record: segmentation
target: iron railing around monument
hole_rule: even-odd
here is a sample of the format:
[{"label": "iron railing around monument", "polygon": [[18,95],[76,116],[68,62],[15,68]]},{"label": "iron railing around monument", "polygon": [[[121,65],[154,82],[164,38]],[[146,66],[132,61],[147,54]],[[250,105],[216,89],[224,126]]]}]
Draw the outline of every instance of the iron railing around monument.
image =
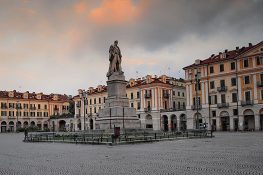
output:
[{"label": "iron railing around monument", "polygon": [[196,138],[200,138],[213,137],[213,132],[209,130],[199,129],[201,130],[196,130],[176,131],[170,132],[156,131],[144,129],[139,129],[135,131],[131,130],[126,130],[122,132],[119,136],[115,136],[114,134],[110,133],[100,130],[96,130],[85,132],[55,132],[31,133],[23,140],[26,142],[57,142],[61,143],[92,144],[108,144],[117,143],[115,144],[127,143],[150,142],[173,139]]}]

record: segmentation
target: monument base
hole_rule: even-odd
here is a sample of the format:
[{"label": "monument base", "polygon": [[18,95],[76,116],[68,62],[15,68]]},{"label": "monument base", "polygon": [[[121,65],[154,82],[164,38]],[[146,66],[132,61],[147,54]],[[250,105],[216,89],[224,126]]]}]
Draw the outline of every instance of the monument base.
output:
[{"label": "monument base", "polygon": [[129,100],[126,96],[126,85],[127,83],[123,74],[123,72],[114,72],[109,78],[107,82],[108,88],[108,97],[106,100],[105,104],[105,108],[100,110],[98,118],[97,117],[96,122],[99,126],[99,129],[112,129],[115,127],[119,127],[122,129],[137,129],[141,127],[140,121],[137,115],[136,116],[136,112],[135,108],[129,107]]}]

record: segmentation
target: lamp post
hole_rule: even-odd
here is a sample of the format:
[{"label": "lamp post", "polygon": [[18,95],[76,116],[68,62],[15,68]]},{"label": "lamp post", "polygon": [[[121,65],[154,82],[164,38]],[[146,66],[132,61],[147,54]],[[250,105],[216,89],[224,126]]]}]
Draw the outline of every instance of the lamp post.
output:
[{"label": "lamp post", "polygon": [[83,107],[84,111],[84,116],[83,114],[84,118],[84,132],[86,129],[86,115],[85,117],[86,110],[86,106],[85,108],[87,99],[86,95],[86,93],[84,90],[82,94],[82,98],[84,105]]},{"label": "lamp post", "polygon": [[197,114],[196,129],[200,129],[199,118],[199,104],[198,93],[200,81],[200,72],[196,72],[195,76],[196,88],[195,86],[196,94],[196,100],[195,98],[196,103],[195,105],[197,113],[195,114]]}]

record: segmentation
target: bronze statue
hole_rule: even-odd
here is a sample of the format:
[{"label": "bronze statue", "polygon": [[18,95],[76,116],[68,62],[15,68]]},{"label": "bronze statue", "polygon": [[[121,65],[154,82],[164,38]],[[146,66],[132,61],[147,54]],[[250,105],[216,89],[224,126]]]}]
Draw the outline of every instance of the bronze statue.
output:
[{"label": "bronze statue", "polygon": [[113,73],[114,72],[118,72],[122,73],[121,62],[122,55],[121,54],[120,48],[118,46],[118,41],[116,41],[118,40],[114,41],[114,44],[110,46],[109,51],[109,62],[110,60],[109,70],[107,74],[107,77],[111,76]]}]

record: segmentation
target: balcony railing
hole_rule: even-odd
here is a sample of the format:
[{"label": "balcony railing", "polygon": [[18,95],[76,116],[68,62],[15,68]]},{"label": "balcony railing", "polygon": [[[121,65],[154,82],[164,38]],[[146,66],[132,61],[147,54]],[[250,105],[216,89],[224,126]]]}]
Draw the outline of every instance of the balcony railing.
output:
[{"label": "balcony railing", "polygon": [[228,108],[229,107],[229,103],[218,103],[217,106],[219,108]]},{"label": "balcony railing", "polygon": [[246,100],[248,101],[241,101],[241,106],[251,106],[255,103],[251,100]]},{"label": "balcony railing", "polygon": [[168,99],[169,97],[169,93],[165,93],[164,92],[163,97]]},{"label": "balcony railing", "polygon": [[226,92],[227,90],[227,86],[223,86],[221,87],[217,87],[217,91],[220,92]]},{"label": "balcony railing", "polygon": [[259,81],[258,83],[257,81],[257,86],[259,87],[263,87],[263,81]]},{"label": "balcony railing", "polygon": [[192,105],[191,108],[193,110],[195,110],[200,109],[198,110],[202,109],[202,105]]},{"label": "balcony railing", "polygon": [[148,108],[144,108],[145,113],[146,112],[150,112],[151,111],[151,107],[146,107]]},{"label": "balcony railing", "polygon": [[146,93],[145,96],[145,98],[151,98],[151,93]]}]

